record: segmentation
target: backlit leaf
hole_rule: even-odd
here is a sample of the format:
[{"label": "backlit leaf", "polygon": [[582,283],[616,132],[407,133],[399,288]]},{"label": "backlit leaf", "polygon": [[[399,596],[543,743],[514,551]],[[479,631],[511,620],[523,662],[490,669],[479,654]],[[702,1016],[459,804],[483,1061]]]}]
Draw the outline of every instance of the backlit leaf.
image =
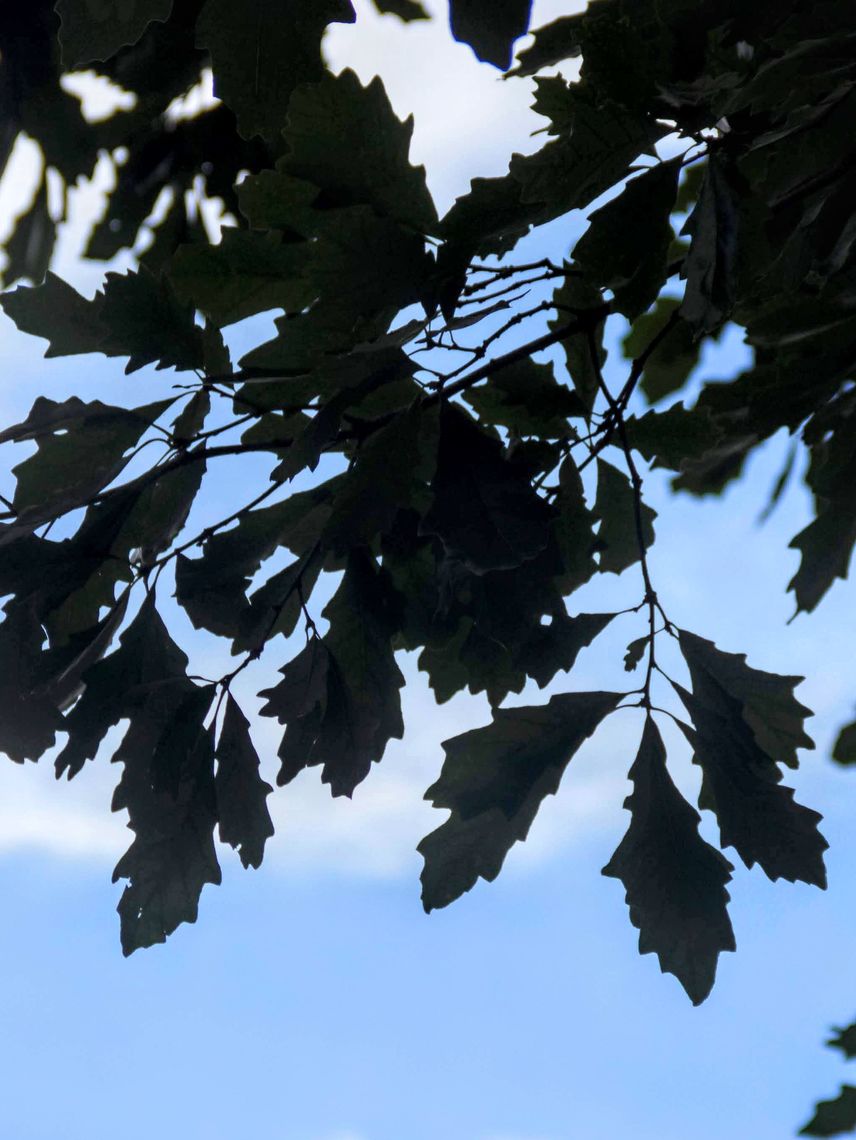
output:
[{"label": "backlit leaf", "polygon": [[249,138],[258,134],[275,145],[286,122],[286,113],[292,92],[300,83],[320,80],[323,75],[321,41],[324,31],[331,22],[354,22],[354,12],[350,0],[316,0],[310,5],[291,0],[272,6],[265,0],[250,0],[239,8],[228,0],[207,0],[197,20],[196,29],[197,44],[210,50],[214,74],[214,91],[235,113],[242,136]]},{"label": "backlit leaf", "polygon": [[[772,761],[795,769],[798,764],[797,749],[812,749],[815,745],[804,729],[804,720],[813,713],[796,699],[793,689],[805,679],[798,676],[783,676],[755,669],[747,665],[745,655],[728,653],[718,649],[712,642],[682,629],[680,633],[680,647],[690,668],[694,689],[702,699],[708,700],[705,684],[711,679],[742,706],[742,717],[750,728],[759,747],[771,757]],[[716,701],[712,693],[709,700]]]},{"label": "backlit leaf", "polygon": [[671,297],[660,297],[652,310],[637,318],[623,342],[624,355],[629,359],[645,359],[642,374],[641,389],[650,402],[655,402],[679,390],[684,384],[699,361],[701,342],[694,339],[692,326],[680,316],[680,302]]},{"label": "backlit leaf", "polygon": [[570,431],[568,417],[579,417],[587,412],[579,396],[564,385],[557,382],[551,365],[537,363],[530,358],[525,358],[494,373],[487,384],[471,390],[464,395],[465,400],[477,413],[481,422],[510,428],[520,435],[536,435],[542,438],[566,438]]},{"label": "backlit leaf", "polygon": [[125,772],[114,799],[114,810],[128,809],[130,827],[137,833],[135,839],[115,868],[113,880],[128,879],[117,909],[120,915],[122,951],[127,957],[137,949],[164,941],[183,922],[196,922],[200,894],[206,883],[220,884],[221,874],[215,851],[213,833],[216,822],[212,731],[200,725],[192,751],[184,757],[175,794],[151,788],[145,755],[135,752],[124,757]]},{"label": "backlit leaf", "polygon": [[598,533],[599,567],[602,572],[620,573],[641,558],[640,543],[646,549],[654,540],[653,521],[657,514],[644,503],[639,504],[640,518],[637,520],[635,492],[629,478],[605,460],[597,459],[598,483],[594,513],[601,521]]},{"label": "backlit leaf", "polygon": [[640,930],[639,953],[657,953],[662,972],[674,973],[695,1005],[703,1001],[713,986],[719,952],[735,949],[734,937],[726,906],[729,897],[724,885],[731,879],[731,866],[716,849],[705,842],[698,833],[699,815],[681,796],[667,771],[665,747],[652,719],[647,718],[639,752],[629,774],[634,790],[624,803],[631,814],[630,827],[602,874],[620,879],[625,887],[631,922]]},{"label": "backlit leaf", "polygon": [[691,236],[690,249],[682,269],[687,284],[680,315],[694,328],[696,335],[715,332],[729,315],[733,304],[737,220],[734,193],[726,167],[714,152],[709,157],[698,201],[682,232]]},{"label": "backlit leaf", "polygon": [[591,644],[616,615],[582,613],[572,617],[560,614],[554,616],[550,624],[537,626],[517,657],[517,663],[542,688],[551,681],[558,671],[571,671],[580,651]]},{"label": "backlit leaf", "polygon": [[830,1137],[853,1131],[856,1127],[856,1086],[843,1085],[837,1097],[817,1104],[813,1118],[800,1130],[800,1135],[819,1137]]},{"label": "backlit leaf", "polygon": [[323,639],[313,637],[301,654],[283,669],[283,681],[262,693],[268,702],[261,712],[288,725],[279,752],[282,763],[277,782],[287,783],[306,767],[322,765],[322,779],[335,795],[352,795],[356,786],[367,776],[372,763],[380,760],[390,739],[403,736],[399,692],[404,680],[394,660],[391,644],[392,627],[385,594],[375,564],[365,554],[351,555],[341,585],[323,612],[331,627]]},{"label": "backlit leaf", "polygon": [[562,464],[559,474],[559,491],[555,502],[558,512],[553,524],[555,537],[560,550],[564,571],[563,579],[564,589],[569,592],[588,581],[598,569],[593,555],[597,545],[593,527],[597,519],[585,502],[581,477],[572,460],[568,458]]},{"label": "backlit leaf", "polygon": [[493,569],[512,568],[534,556],[547,545],[549,513],[546,505],[505,459],[502,445],[483,431],[466,415],[455,407],[443,405],[436,473],[432,484],[433,502],[421,525],[422,534],[437,534],[449,553],[460,558],[477,573]]},{"label": "backlit leaf", "polygon": [[543,204],[552,217],[587,205],[626,174],[630,163],[643,153],[650,153],[664,129],[655,123],[614,104],[599,105],[588,90],[573,84],[566,89],[567,120],[558,136],[533,155],[513,156],[510,170],[522,188],[523,201]]},{"label": "backlit leaf", "polygon": [[[607,356],[603,341],[603,323],[602,319],[585,331],[573,333],[561,340],[567,368],[573,387],[588,419],[600,392],[601,370]],[[580,276],[568,275],[554,294],[553,299],[557,312],[550,324],[552,330],[558,330],[572,322],[577,314],[598,309],[604,303],[601,293],[592,283]]]},{"label": "backlit leaf", "polygon": [[800,880],[823,887],[827,884],[822,852],[829,846],[817,829],[821,815],[795,802],[792,789],[782,786],[778,762],[795,762],[795,747],[805,743],[801,722],[806,712],[793,698],[794,678],[780,678],[747,668],[742,657],[722,654],[710,643],[682,632],[680,642],[691,671],[693,693],[674,684],[693,722],[694,730],[684,729],[704,775],[703,804],[715,810],[723,845],[733,846],[749,868],[757,862],[771,879]]},{"label": "backlit leaf", "polygon": [[123,46],[136,43],[152,21],[164,21],[169,17],[174,0],[58,0],[55,7],[61,21],[59,36],[62,47],[63,64],[69,71],[78,70],[85,64],[109,59]]},{"label": "backlit leaf", "polygon": [[555,695],[545,706],[496,709],[492,725],[462,734],[443,743],[446,756],[440,778],[425,794],[436,806],[453,810],[450,819],[421,841],[418,848],[425,860],[423,875],[423,905],[427,911],[447,905],[474,886],[479,877],[491,881],[497,877],[507,852],[514,842],[524,840],[546,794],[555,794],[567,764],[579,747],[622,698],[617,694],[596,692]]},{"label": "backlit leaf", "polygon": [[380,78],[376,77],[364,87],[354,72],[347,69],[338,75],[326,74],[318,84],[298,89],[290,101],[285,139],[289,150],[279,165],[282,172],[313,184],[323,191],[325,204],[341,206],[370,205],[380,214],[427,232],[436,228],[437,214],[425,180],[425,168],[412,166],[408,159],[413,126],[412,117],[402,122],[395,115]]},{"label": "backlit leaf", "polygon": [[519,54],[517,65],[510,74],[521,76],[531,76],[543,67],[554,65],[567,59],[579,56],[581,49],[580,26],[580,14],[560,17],[551,23],[532,31],[533,43]]},{"label": "backlit leaf", "polygon": [[237,850],[245,867],[259,867],[262,861],[265,843],[275,833],[265,800],[273,789],[259,775],[259,759],[249,733],[249,724],[234,698],[228,695],[224,720],[216,748],[217,768],[215,777],[220,839]]},{"label": "backlit leaf", "polygon": [[108,330],[102,318],[103,295],[99,294],[90,302],[53,273],[48,272],[43,283],[33,287],[22,287],[0,296],[0,305],[21,331],[46,339],[50,342],[44,356],[50,357],[99,351]]},{"label": "backlit leaf", "polygon": [[178,250],[169,267],[169,277],[178,295],[204,313],[219,325],[227,325],[251,315],[273,309],[283,309],[290,312],[299,311],[314,298],[313,290],[302,274],[307,260],[304,243],[281,243],[276,236],[227,228],[219,245],[184,245]]},{"label": "backlit leaf", "polygon": [[26,421],[1,433],[0,441],[35,439],[38,451],[13,469],[17,479],[14,504],[20,518],[34,524],[55,517],[84,503],[100,491],[120,473],[128,461],[128,453],[172,401],[166,400],[135,409],[125,409],[94,401],[88,404],[73,396],[60,404],[39,396]]},{"label": "backlit leaf", "polygon": [[107,331],[98,348],[108,355],[129,356],[126,372],[131,372],[149,363],[156,363],[157,368],[202,369],[205,362],[205,347],[202,329],[195,324],[192,309],[181,304],[165,279],[143,268],[137,272],[124,274],[109,273],[105,281],[101,317]]},{"label": "backlit leaf", "polygon": [[462,0],[450,0],[450,19],[452,32],[455,38],[470,45],[479,59],[493,64],[500,69],[509,68],[513,57],[513,45],[515,40],[527,32],[531,10],[531,0]]},{"label": "backlit leaf", "polygon": [[[653,303],[665,281],[668,253],[673,234],[669,219],[675,200],[680,163],[675,160],[656,164],[628,181],[620,194],[591,215],[588,229],[573,248],[574,261],[581,266],[590,280],[613,291],[616,309],[632,320]],[[644,215],[646,224],[640,226],[639,219]]]},{"label": "backlit leaf", "polygon": [[847,725],[840,731],[833,748],[832,756],[837,763],[848,766],[856,763],[856,721]]}]

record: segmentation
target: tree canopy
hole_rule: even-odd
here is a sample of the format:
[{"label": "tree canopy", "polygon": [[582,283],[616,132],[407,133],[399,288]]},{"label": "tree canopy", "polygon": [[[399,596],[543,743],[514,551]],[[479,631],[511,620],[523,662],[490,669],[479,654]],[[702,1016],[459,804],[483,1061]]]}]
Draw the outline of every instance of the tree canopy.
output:
[{"label": "tree canopy", "polygon": [[[629,828],[603,873],[622,881],[641,953],[654,953],[697,1004],[711,992],[719,953],[736,948],[727,907],[731,862],[699,834],[700,815],[673,783],[657,718],[672,716],[689,742],[702,777],[698,808],[714,814],[722,846],[772,878],[826,886],[820,817],[781,780],[811,743],[795,677],[768,673],[710,640],[716,630],[678,628],[648,563],[655,515],[644,499],[647,464],[674,472],[674,489],[698,496],[720,494],[764,442],[784,428],[795,443],[770,500],[774,506],[804,450],[815,518],[791,541],[801,560],[790,586],[797,612],[811,612],[848,568],[856,535],[856,223],[856,18],[844,0],[738,3],[733,0],[599,0],[538,30],[514,56],[530,22],[528,0],[449,0],[450,32],[512,81],[532,75],[545,133],[536,153],[512,156],[505,176],[478,178],[442,218],[409,151],[412,123],[398,120],[382,84],[326,67],[321,44],[328,25],[356,19],[350,1],[227,4],[224,0],[37,0],[9,11],[0,26],[3,162],[23,132],[43,153],[42,182],[6,246],[5,285],[30,280],[0,300],[19,329],[48,340],[47,356],[100,353],[178,373],[170,396],[136,407],[38,397],[27,419],[0,432],[0,443],[35,443],[2,507],[0,747],[14,761],[36,760],[60,741],[56,775],[75,777],[118,723],[128,726],[113,758],[123,766],[113,806],[127,811],[135,838],[114,873],[127,882],[119,907],[124,953],[162,941],[182,922],[195,921],[201,888],[221,880],[214,835],[257,868],[272,827],[248,720],[229,687],[265,651],[281,671],[261,711],[283,725],[278,784],[314,766],[334,796],[349,796],[403,731],[397,651],[415,651],[439,703],[462,690],[487,694],[494,718],[445,742],[443,771],[425,795],[449,816],[420,843],[424,908],[446,907],[482,879],[493,880],[582,744],[616,709],[639,708],[639,751],[630,769]],[[134,271],[110,274],[90,299],[49,271],[63,190],[88,175],[104,152],[118,165],[107,212],[90,233],[85,254],[100,261],[134,245],[145,223],[155,236]],[[237,664],[223,677],[201,680],[158,609],[171,590],[195,627],[230,641]],[[225,457],[266,456],[266,477],[251,476],[240,508],[195,522],[209,472]],[[609,692],[574,689],[574,661],[609,624],[627,622],[629,644]],[[703,348],[730,324],[742,330],[753,361],[742,373],[686,393]],[[85,119],[65,77],[90,70],[133,95],[132,106],[95,123]],[[589,211],[581,239],[528,264],[514,255],[522,237],[574,211]],[[596,576],[630,570],[622,613],[578,613],[572,594]],[[232,362],[221,330],[251,315],[278,311],[275,335]],[[804,1130],[820,1137],[856,1127],[855,1091],[848,1085]],[[217,105],[177,119],[171,104],[211,69]],[[568,671],[568,689],[532,706],[505,702],[532,680],[541,689]],[[620,383],[605,378],[605,343],[620,328],[626,363]],[[428,16],[416,0],[375,0],[376,8],[410,21]],[[856,723],[842,729],[833,759],[856,763]],[[205,229],[203,201],[221,204],[222,235]],[[331,575],[332,595],[322,610],[312,602],[317,583]],[[283,664],[281,636],[306,635]],[[833,1042],[853,1056],[853,1026]],[[579,78],[555,73],[576,58]]]}]

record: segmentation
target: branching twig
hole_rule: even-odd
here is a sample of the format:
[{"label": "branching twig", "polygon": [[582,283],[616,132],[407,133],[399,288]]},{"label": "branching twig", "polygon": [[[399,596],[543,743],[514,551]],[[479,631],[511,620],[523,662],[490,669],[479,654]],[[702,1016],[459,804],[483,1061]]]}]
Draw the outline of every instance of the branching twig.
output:
[{"label": "branching twig", "polygon": [[589,328],[586,332],[591,360],[597,376],[598,384],[612,414],[613,430],[617,432],[632,486],[635,535],[645,592],[643,603],[647,606],[649,628],[648,637],[648,658],[645,678],[642,689],[641,704],[649,713],[652,709],[651,696],[651,684],[656,664],[655,649],[657,612],[661,613],[666,626],[670,624],[659,603],[652,581],[648,564],[644,525],[642,493],[643,483],[636,464],[626,428],[623,409],[610,391],[604,380],[600,366],[598,350],[593,330]]}]

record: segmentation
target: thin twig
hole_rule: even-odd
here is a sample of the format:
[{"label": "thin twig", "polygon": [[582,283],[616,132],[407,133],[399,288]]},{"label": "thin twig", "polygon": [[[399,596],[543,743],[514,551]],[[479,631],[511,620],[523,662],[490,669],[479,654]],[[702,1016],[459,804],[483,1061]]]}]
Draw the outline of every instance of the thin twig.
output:
[{"label": "thin twig", "polygon": [[643,483],[634,459],[624,420],[623,410],[605,383],[599,361],[599,355],[593,329],[586,332],[591,360],[598,379],[598,385],[606,400],[613,417],[630,479],[633,493],[634,527],[645,594],[643,601],[648,609],[648,656],[646,673],[642,691],[642,704],[650,713],[651,707],[651,684],[656,663],[655,650],[657,612],[662,612],[653,586],[648,564],[645,537],[642,494]]}]

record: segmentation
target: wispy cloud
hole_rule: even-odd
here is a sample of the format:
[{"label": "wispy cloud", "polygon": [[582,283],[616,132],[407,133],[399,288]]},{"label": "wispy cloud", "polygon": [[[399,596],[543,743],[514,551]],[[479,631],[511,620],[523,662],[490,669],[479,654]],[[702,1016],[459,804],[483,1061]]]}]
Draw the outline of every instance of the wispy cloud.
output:
[{"label": "wispy cloud", "polygon": [[[317,769],[310,769],[285,788],[276,788],[269,802],[277,833],[267,847],[266,863],[288,877],[334,876],[344,878],[387,880],[417,875],[422,863],[415,849],[419,839],[445,821],[446,813],[433,808],[422,798],[443,764],[442,740],[490,720],[485,701],[462,694],[438,708],[422,675],[407,661],[408,684],[403,693],[406,739],[392,742],[384,758],[350,799],[332,798]],[[111,814],[110,801],[121,770],[107,761],[122,732],[113,729],[97,759],[72,781],[55,782],[50,755],[36,765],[19,766],[0,759],[0,854],[32,849],[68,860],[115,862],[131,840],[123,813]],[[625,779],[612,760],[622,754],[606,725],[600,736],[575,757],[558,798],[548,797],[526,843],[515,846],[507,862],[510,874],[526,874],[603,829],[617,827]],[[266,777],[273,785],[277,767],[276,752],[283,729],[273,720],[254,717],[253,732]]]}]

